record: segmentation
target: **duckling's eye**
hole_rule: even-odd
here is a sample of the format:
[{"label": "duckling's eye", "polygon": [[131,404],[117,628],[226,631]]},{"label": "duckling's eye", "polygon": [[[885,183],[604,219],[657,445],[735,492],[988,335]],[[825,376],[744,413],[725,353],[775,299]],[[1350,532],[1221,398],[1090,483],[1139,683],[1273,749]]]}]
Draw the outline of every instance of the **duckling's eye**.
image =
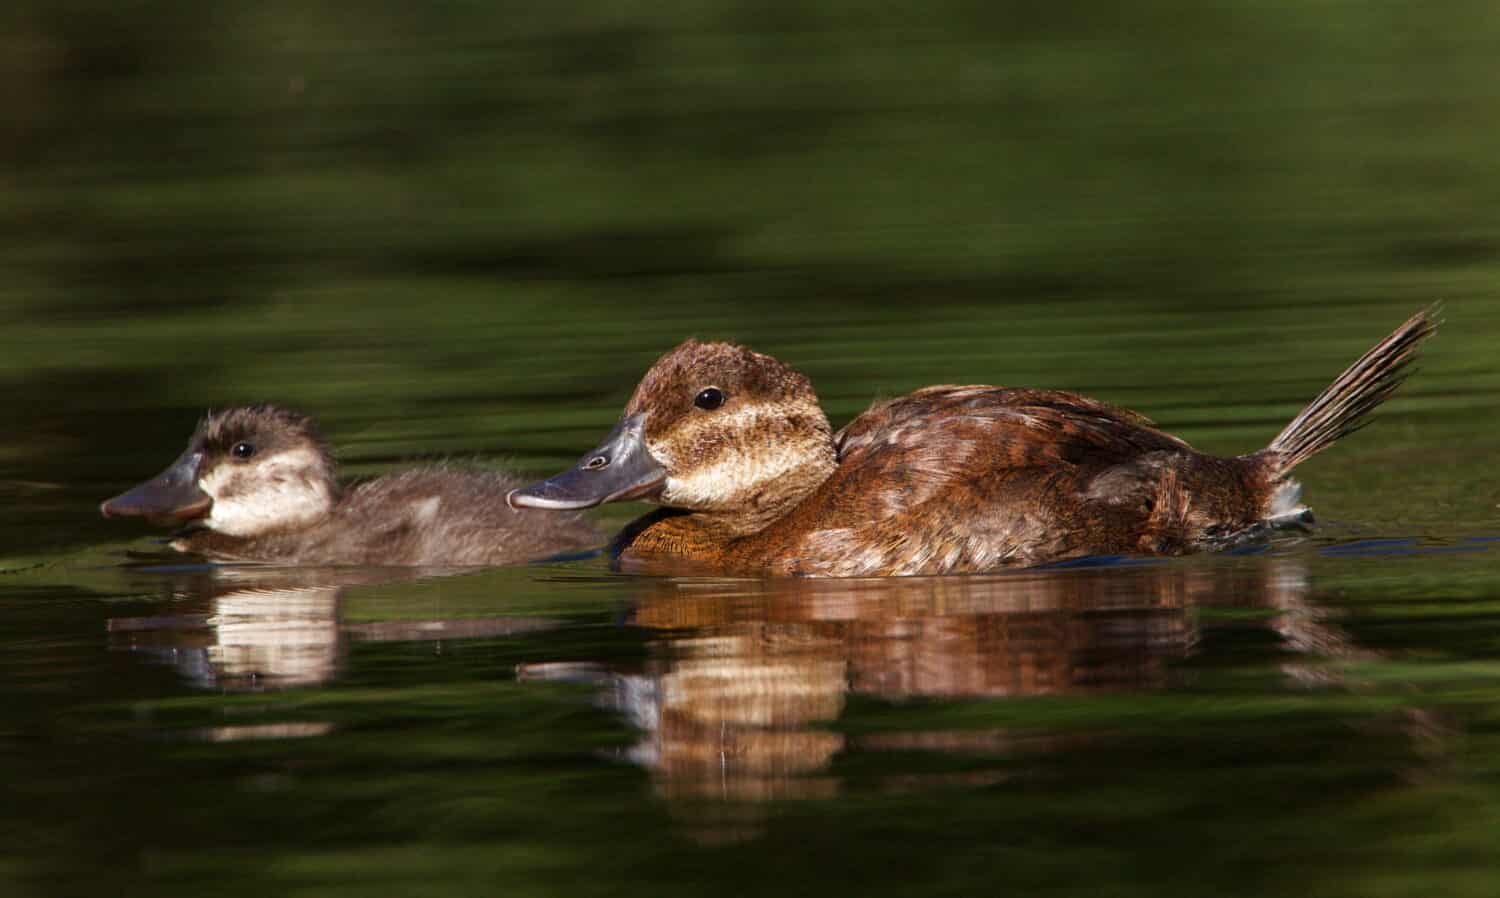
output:
[{"label": "duckling's eye", "polygon": [[234,458],[243,460],[251,457],[255,454],[256,450],[255,446],[248,442],[239,442],[232,447],[231,452]]},{"label": "duckling's eye", "polygon": [[694,404],[697,408],[708,411],[715,410],[724,404],[726,397],[722,390],[715,387],[709,387],[698,393],[694,400]]}]

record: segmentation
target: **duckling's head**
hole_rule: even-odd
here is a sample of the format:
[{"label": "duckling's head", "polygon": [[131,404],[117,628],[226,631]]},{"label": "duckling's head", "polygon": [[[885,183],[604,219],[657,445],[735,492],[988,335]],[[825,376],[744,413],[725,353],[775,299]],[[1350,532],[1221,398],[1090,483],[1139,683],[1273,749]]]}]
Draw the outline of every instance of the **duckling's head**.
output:
[{"label": "duckling's head", "polygon": [[555,477],[509,494],[512,506],[575,510],[617,500],[644,499],[661,505],[720,516],[735,530],[754,530],[788,510],[828,477],[836,463],[830,427],[807,377],[778,360],[735,344],[687,341],[661,357],[646,374],[626,406],[623,417],[599,447],[583,456],[575,467]]},{"label": "duckling's head", "polygon": [[184,453],[162,474],[100,505],[105,517],[128,516],[143,517],[155,523],[174,524],[189,522],[230,536],[249,537],[310,525],[329,515],[337,496],[336,467],[311,418],[272,405],[233,408],[210,414],[200,423]]}]

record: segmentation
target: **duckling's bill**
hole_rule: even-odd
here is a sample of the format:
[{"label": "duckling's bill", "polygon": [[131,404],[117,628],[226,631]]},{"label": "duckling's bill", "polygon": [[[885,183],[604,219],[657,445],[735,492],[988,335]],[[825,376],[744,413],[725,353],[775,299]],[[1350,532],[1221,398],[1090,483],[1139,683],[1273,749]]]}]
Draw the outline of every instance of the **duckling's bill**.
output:
[{"label": "duckling's bill", "polygon": [[511,491],[506,498],[509,506],[561,510],[584,509],[609,502],[649,498],[660,493],[667,476],[667,470],[651,456],[644,441],[644,414],[633,414],[622,419],[598,447],[582,456],[577,464],[565,472],[527,487]]},{"label": "duckling's bill", "polygon": [[213,505],[213,499],[198,486],[198,474],[203,455],[201,451],[190,449],[173,462],[171,466],[156,477],[102,503],[99,509],[104,517],[144,517],[151,521],[180,522],[195,519],[208,513]]}]

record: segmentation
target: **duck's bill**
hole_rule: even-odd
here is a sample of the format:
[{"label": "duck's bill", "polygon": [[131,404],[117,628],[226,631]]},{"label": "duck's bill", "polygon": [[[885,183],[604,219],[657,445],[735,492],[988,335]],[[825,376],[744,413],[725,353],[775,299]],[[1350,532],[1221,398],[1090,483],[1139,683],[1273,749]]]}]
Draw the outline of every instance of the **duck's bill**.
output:
[{"label": "duck's bill", "polygon": [[190,451],[185,453],[160,475],[102,503],[100,509],[104,517],[143,517],[154,523],[173,524],[191,520],[207,514],[212,508],[212,498],[197,486],[197,476],[202,453]]},{"label": "duck's bill", "polygon": [[659,493],[666,479],[667,471],[652,458],[644,443],[642,415],[633,415],[621,420],[600,446],[585,455],[570,469],[549,479],[510,492],[506,500],[511,507],[562,510],[584,509],[609,502],[649,498]]}]

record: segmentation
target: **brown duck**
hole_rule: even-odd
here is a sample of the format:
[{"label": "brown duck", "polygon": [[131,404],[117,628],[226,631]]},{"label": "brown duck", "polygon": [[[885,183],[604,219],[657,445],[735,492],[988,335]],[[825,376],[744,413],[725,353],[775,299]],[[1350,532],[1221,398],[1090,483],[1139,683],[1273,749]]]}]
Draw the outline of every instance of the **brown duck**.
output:
[{"label": "brown duck", "polygon": [[338,480],[334,459],[310,418],[272,405],[228,409],[205,417],[183,453],[163,474],[101,504],[105,517],[143,517],[157,524],[186,525],[171,541],[172,548],[218,560],[330,565],[438,566],[492,565],[529,560],[602,544],[600,534],[578,515],[514,511],[503,499],[520,481],[504,473],[444,465],[418,467],[344,486]]},{"label": "brown duck", "polygon": [[1299,464],[1361,426],[1371,411],[1397,389],[1420,343],[1436,330],[1435,307],[1416,314],[1346,369],[1261,451],[1229,459],[1200,453],[1136,413],[1075,394],[1041,389],[941,385],[877,404],[833,434],[807,378],[774,358],[731,344],[687,341],[666,354],[646,373],[612,433],[570,471],[508,494],[512,506],[577,510],[609,501],[642,499],[664,507],[629,524],[611,549],[619,565],[632,569],[701,570],[741,574],[868,576],[971,572],[1107,554],[1173,555],[1237,544],[1277,528],[1311,521],[1291,472]]}]

